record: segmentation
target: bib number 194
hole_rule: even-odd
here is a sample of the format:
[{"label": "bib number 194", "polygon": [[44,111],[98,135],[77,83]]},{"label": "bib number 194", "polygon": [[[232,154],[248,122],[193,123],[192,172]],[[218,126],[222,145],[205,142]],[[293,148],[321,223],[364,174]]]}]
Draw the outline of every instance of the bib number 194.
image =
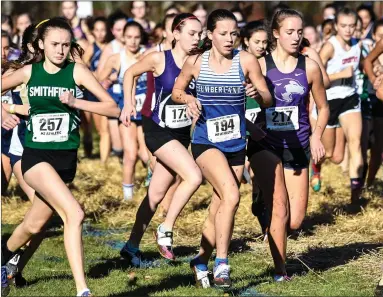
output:
[{"label": "bib number 194", "polygon": [[239,115],[231,115],[210,119],[206,121],[207,125],[208,135],[209,140],[213,143],[221,142],[241,138],[240,127],[240,120]]}]

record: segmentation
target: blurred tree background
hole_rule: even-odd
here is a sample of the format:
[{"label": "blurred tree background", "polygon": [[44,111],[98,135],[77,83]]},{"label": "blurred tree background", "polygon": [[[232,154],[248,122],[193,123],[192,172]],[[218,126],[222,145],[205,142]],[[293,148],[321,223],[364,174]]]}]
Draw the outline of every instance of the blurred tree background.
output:
[{"label": "blurred tree background", "polygon": [[[223,8],[230,9],[236,7],[240,8],[244,13],[248,21],[260,19],[270,16],[274,7],[281,3],[289,6],[300,11],[304,14],[306,23],[316,25],[322,23],[322,9],[326,4],[333,3],[339,6],[343,6],[347,5],[348,7],[355,8],[362,3],[370,3],[374,8],[376,15],[380,18],[383,14],[383,2],[379,1],[375,2],[371,1],[352,1],[348,2],[338,1],[333,2],[331,1],[254,1],[250,2],[244,1],[202,1],[208,8],[208,12],[218,8]],[[23,12],[29,12],[36,22],[50,17],[60,15],[60,2],[52,1],[1,1],[1,7],[2,13],[9,14],[14,16]],[[189,11],[193,5],[201,2],[193,1],[149,1],[150,11],[149,18],[156,22],[160,22],[163,18],[165,9],[174,3],[183,11]],[[130,9],[130,1],[93,1],[93,16],[106,16],[116,9],[120,9],[131,16]]]}]

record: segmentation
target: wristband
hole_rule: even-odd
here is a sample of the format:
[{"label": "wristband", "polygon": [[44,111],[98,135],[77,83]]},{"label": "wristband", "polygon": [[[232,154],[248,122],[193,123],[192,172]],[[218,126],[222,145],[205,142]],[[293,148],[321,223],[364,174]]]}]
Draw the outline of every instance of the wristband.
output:
[{"label": "wristband", "polygon": [[15,109],[16,105],[14,104],[11,105],[9,110],[10,114],[15,114]]}]

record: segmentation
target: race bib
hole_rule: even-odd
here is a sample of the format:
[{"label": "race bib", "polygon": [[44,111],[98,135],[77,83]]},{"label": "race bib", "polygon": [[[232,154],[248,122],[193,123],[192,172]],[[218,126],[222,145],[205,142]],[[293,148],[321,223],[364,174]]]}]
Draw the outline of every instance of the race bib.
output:
[{"label": "race bib", "polygon": [[266,119],[267,129],[277,131],[291,131],[299,129],[299,112],[297,106],[288,106],[284,107],[275,107],[266,109]]},{"label": "race bib", "polygon": [[240,127],[240,119],[238,114],[234,114],[232,115],[224,116],[210,119],[205,122],[207,123],[208,139],[213,143],[223,142],[229,140],[241,138]]},{"label": "race bib", "polygon": [[181,128],[189,126],[192,124],[192,120],[187,117],[186,112],[186,105],[167,105],[165,108],[165,122],[166,126],[173,129],[176,128]]},{"label": "race bib", "polygon": [[257,115],[261,110],[262,109],[258,107],[258,108],[247,109],[246,112],[246,116],[245,114],[246,119],[250,121],[252,123],[254,123],[257,117]]},{"label": "race bib", "polygon": [[112,91],[114,94],[120,94],[122,93],[122,89],[120,84],[116,83],[118,84],[113,84]]},{"label": "race bib", "polygon": [[11,95],[4,95],[2,96],[1,97],[1,102],[7,104],[13,104],[13,99]]},{"label": "race bib", "polygon": [[32,121],[33,132],[33,136],[32,140],[35,142],[64,142],[68,140],[69,136],[69,113],[55,113],[53,114],[41,114],[33,116]]},{"label": "race bib", "polygon": [[146,96],[146,94],[140,94],[135,96],[136,102],[136,110],[137,112],[141,112]]}]

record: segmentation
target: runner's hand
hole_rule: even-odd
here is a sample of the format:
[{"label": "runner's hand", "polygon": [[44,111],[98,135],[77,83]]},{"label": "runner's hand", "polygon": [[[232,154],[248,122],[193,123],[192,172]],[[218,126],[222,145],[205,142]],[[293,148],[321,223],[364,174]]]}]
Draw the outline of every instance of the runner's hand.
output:
[{"label": "runner's hand", "polygon": [[126,126],[129,127],[131,124],[131,118],[132,114],[136,119],[137,115],[136,108],[131,104],[127,105],[124,105],[124,106],[121,112],[120,118],[119,118],[122,123]]},{"label": "runner's hand", "polygon": [[318,137],[312,136],[310,141],[310,145],[312,158],[315,164],[317,164],[322,160],[325,155],[325,149],[321,141]]},{"label": "runner's hand", "polygon": [[7,130],[11,130],[15,128],[20,122],[20,119],[16,115],[5,112],[7,114],[2,117],[2,127]]},{"label": "runner's hand", "polygon": [[71,107],[74,107],[76,99],[72,94],[71,92],[67,91],[63,93],[62,93],[59,98],[62,103],[67,105]]},{"label": "runner's hand", "polygon": [[194,120],[198,119],[201,113],[202,107],[200,102],[195,97],[191,96],[188,97],[190,98],[187,102],[187,110],[186,108],[188,118],[193,118],[193,120]]},{"label": "runner's hand", "polygon": [[258,94],[259,95],[257,90],[251,83],[247,82],[243,82],[243,86],[245,87],[246,95],[246,96],[251,98],[253,99],[257,98]]}]

